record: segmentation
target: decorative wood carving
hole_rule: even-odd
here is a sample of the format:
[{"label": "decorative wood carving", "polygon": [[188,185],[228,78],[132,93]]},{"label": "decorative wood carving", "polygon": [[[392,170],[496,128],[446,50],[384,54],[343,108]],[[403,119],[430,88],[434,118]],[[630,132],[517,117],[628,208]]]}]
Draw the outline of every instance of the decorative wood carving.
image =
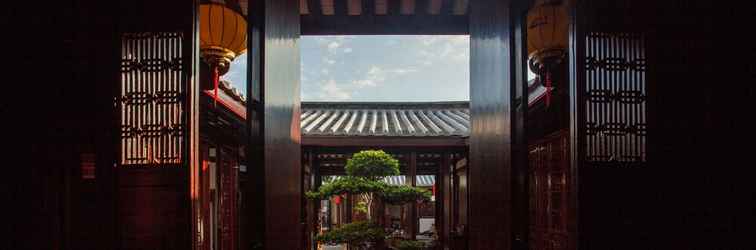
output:
[{"label": "decorative wood carving", "polygon": [[646,83],[646,65],[644,37],[637,33],[623,33],[591,32],[585,36],[585,120],[586,147],[585,156],[587,162],[646,162],[646,132],[647,128],[646,111],[647,88]]},{"label": "decorative wood carving", "polygon": [[573,238],[568,231],[568,224],[572,222],[569,216],[569,199],[572,188],[570,181],[569,153],[567,131],[561,131],[529,146],[529,181],[530,236],[530,249],[571,249]]},{"label": "decorative wood carving", "polygon": [[121,166],[148,166],[168,164],[175,165],[181,165],[184,153],[184,136],[186,128],[184,121],[185,86],[186,78],[182,68],[183,52],[182,44],[184,40],[183,34],[179,32],[148,32],[146,33],[126,33],[122,35],[121,52],[121,75],[120,94],[116,99],[116,105],[120,111],[121,141],[120,159]]}]

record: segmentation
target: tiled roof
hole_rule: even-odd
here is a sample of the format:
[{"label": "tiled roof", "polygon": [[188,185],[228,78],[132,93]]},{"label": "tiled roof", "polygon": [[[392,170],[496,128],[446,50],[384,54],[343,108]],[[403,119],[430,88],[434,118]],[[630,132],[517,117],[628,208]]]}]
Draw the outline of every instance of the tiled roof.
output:
[{"label": "tiled roof", "polygon": [[301,131],[303,136],[415,136],[419,137],[428,136],[457,136],[464,137],[469,136],[470,125],[469,102],[434,102],[412,103],[342,102],[323,102],[319,103],[303,102],[301,116]]},{"label": "tiled roof", "polygon": [[537,83],[536,79],[535,79],[528,81],[528,105],[531,106],[535,104],[541,100],[547,93],[549,89],[538,83]]},{"label": "tiled roof", "polygon": [[[416,175],[416,186],[421,187],[429,187],[435,185],[435,175]],[[398,176],[388,176],[383,179],[383,181],[390,185],[409,185],[406,180],[406,176],[402,175]],[[341,176],[330,176],[324,178],[324,181],[330,181],[335,180],[341,178]]]}]

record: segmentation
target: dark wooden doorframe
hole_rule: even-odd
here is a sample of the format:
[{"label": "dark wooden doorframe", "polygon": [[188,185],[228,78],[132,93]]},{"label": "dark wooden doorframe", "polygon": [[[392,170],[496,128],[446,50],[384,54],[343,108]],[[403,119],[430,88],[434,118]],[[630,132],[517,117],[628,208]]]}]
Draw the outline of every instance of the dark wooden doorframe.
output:
[{"label": "dark wooden doorframe", "polygon": [[250,170],[253,183],[247,191],[256,202],[250,212],[251,228],[250,240],[242,245],[261,244],[267,249],[299,249],[302,241],[301,225],[301,154],[299,122],[300,113],[299,102],[299,68],[300,63],[298,41],[300,35],[299,8],[299,0],[267,0],[265,1],[251,1],[248,18],[249,37],[248,42],[248,67],[247,94],[250,98],[247,104],[247,112],[250,140],[249,148]]},{"label": "dark wooden doorframe", "polygon": [[[470,4],[471,68],[471,113],[473,117],[469,159],[470,165],[470,249],[511,249],[513,234],[512,218],[513,212],[513,155],[513,99],[515,88],[513,55],[514,45],[511,15],[512,7],[518,0],[499,1],[495,0],[471,0]],[[259,198],[266,203],[259,208],[259,219],[265,221],[278,205],[270,195],[274,193],[286,196],[299,196],[296,191],[289,193],[272,190],[274,183],[284,183],[288,180],[301,180],[299,176],[289,176],[293,172],[300,173],[299,169],[289,171],[289,165],[301,167],[300,157],[288,157],[299,152],[299,130],[293,125],[298,124],[299,110],[298,97],[282,97],[298,90],[299,79],[288,79],[299,74],[293,70],[299,59],[289,58],[296,46],[300,18],[295,9],[299,2],[294,0],[278,1],[268,0],[255,8],[258,12],[260,26],[251,25],[250,51],[260,51],[251,57],[249,90],[257,89],[259,93],[249,93],[251,99],[247,117],[258,119],[251,121],[252,148],[257,148],[249,155],[257,155],[262,158],[258,181],[266,184],[262,187],[263,193]],[[266,222],[266,230],[259,235],[275,233],[261,237],[270,240],[279,238],[278,227]],[[281,159],[290,159],[298,164],[284,163],[288,167],[281,168]],[[300,217],[297,212],[285,212],[287,216]],[[269,118],[263,120],[262,112]],[[285,211],[275,211],[283,216]],[[489,218],[499,218],[495,222]],[[252,82],[263,84],[255,86]]]}]

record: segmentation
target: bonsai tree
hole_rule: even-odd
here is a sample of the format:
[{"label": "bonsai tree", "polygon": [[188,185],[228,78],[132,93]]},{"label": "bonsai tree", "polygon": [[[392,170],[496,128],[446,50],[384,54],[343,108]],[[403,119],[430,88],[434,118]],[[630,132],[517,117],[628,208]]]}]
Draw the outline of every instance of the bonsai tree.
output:
[{"label": "bonsai tree", "polygon": [[353,222],[320,235],[315,238],[318,242],[333,244],[343,243],[359,249],[368,249],[375,243],[384,239],[386,234],[381,223],[375,221],[374,210],[374,201],[379,199],[385,204],[391,204],[398,205],[430,199],[431,193],[425,189],[407,186],[396,186],[387,184],[383,181],[385,177],[400,174],[399,167],[399,162],[390,155],[381,150],[365,150],[354,154],[347,162],[345,168],[347,176],[324,184],[316,192],[306,192],[307,199],[324,200],[336,195],[358,195],[362,200],[356,209],[363,211],[366,215],[366,220]]}]

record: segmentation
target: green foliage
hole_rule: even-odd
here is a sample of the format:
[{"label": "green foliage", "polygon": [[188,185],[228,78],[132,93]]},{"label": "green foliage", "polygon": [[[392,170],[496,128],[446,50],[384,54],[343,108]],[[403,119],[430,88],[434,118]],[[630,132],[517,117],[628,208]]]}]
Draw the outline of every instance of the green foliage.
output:
[{"label": "green foliage", "polygon": [[411,202],[429,200],[432,194],[427,189],[415,187],[407,186],[396,186],[386,185],[379,194],[381,198],[385,203],[397,205]]},{"label": "green foliage", "polygon": [[347,162],[345,168],[346,172],[349,176],[360,177],[374,181],[378,181],[387,176],[395,175],[399,175],[399,161],[395,159],[390,155],[381,150],[364,150],[353,155]]},{"label": "green foliage", "polygon": [[424,249],[424,245],[423,242],[418,241],[414,240],[402,240],[397,243],[395,247],[398,250],[419,250]]},{"label": "green foliage", "polygon": [[379,226],[367,221],[360,221],[347,224],[315,237],[315,240],[321,243],[332,244],[338,244],[345,243],[354,246],[361,245],[370,242],[375,242],[384,239],[386,235],[383,229]]},{"label": "green foliage", "polygon": [[372,181],[360,178],[349,176],[327,183],[319,187],[318,191],[314,192],[307,192],[305,196],[309,199],[318,200],[323,200],[335,195],[350,194],[377,193],[381,192],[387,184],[379,181]]},{"label": "green foliage", "polygon": [[361,201],[356,204],[355,203],[354,210],[356,211],[367,214],[368,213],[367,202],[363,201]]},{"label": "green foliage", "polygon": [[375,193],[387,204],[401,204],[418,201],[429,200],[432,194],[427,189],[408,186],[394,186],[378,181],[373,181],[351,177],[345,177],[323,185],[315,192],[306,192],[307,199],[320,200],[327,199],[335,195],[352,194]]},{"label": "green foliage", "polygon": [[[316,192],[306,192],[307,199],[324,200],[336,195],[351,194],[371,194],[366,196],[371,201],[374,196],[389,204],[401,204],[424,200],[428,200],[431,196],[431,192],[423,188],[404,186],[395,186],[389,185],[382,181],[385,176],[399,175],[399,162],[390,155],[381,150],[366,150],[355,154],[347,163],[345,168],[348,176],[333,180],[329,178]],[[361,221],[347,224],[339,228],[334,229],[315,238],[318,242],[329,244],[339,244],[344,243],[354,246],[366,247],[369,243],[383,240],[386,235],[382,227],[367,221]],[[355,209],[369,215],[369,202],[363,201],[358,203]],[[415,243],[405,243],[405,248],[399,249],[422,249],[413,247]]]}]

